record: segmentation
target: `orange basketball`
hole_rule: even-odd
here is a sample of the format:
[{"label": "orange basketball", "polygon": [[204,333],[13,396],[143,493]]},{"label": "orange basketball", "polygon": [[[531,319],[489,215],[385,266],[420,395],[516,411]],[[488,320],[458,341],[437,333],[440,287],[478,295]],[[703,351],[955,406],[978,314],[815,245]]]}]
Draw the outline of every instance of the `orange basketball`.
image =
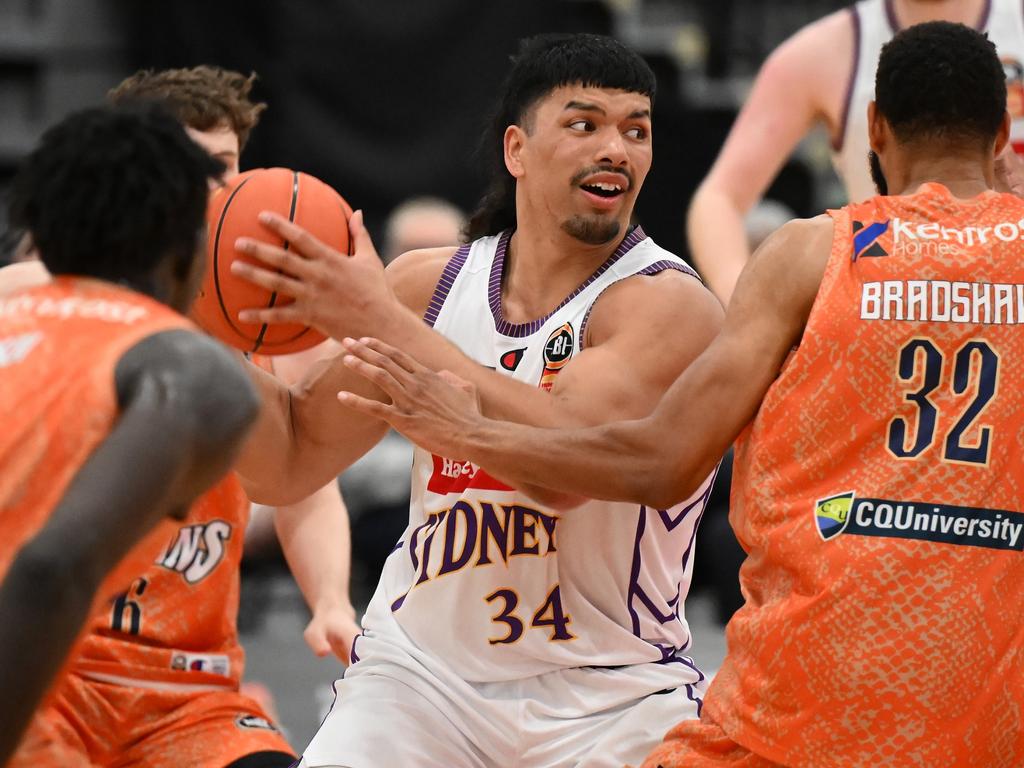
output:
[{"label": "orange basketball", "polygon": [[288,248],[288,244],[258,222],[257,215],[264,210],[274,211],[301,226],[323,242],[340,251],[350,253],[348,221],[352,211],[344,199],[330,186],[310,175],[283,168],[251,170],[238,176],[212,196],[207,213],[209,232],[206,272],[201,290],[193,306],[191,317],[204,330],[224,342],[245,352],[276,355],[303,351],[321,342],[326,337],[311,327],[293,324],[271,325],[240,322],[237,315],[241,309],[278,306],[292,302],[290,297],[273,293],[235,276],[230,270],[231,263],[237,259],[259,263],[235,250],[234,242],[243,236]]}]

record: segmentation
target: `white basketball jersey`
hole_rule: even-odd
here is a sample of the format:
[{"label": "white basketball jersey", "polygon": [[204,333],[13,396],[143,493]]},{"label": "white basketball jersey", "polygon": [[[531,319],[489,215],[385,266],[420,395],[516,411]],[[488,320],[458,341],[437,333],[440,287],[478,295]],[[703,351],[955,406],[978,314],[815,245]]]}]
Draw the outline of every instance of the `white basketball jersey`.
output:
[{"label": "white basketball jersey", "polygon": [[[681,653],[691,642],[682,607],[691,577],[697,528],[712,487],[712,474],[687,502],[665,511],[632,504],[591,501],[567,512],[556,512],[499,482],[484,470],[457,457],[438,457],[417,448],[414,460],[409,528],[387,562],[364,622],[368,634],[398,625],[413,647],[445,662],[462,679],[473,682],[511,681],[563,668],[618,666],[654,662],[693,666]],[[476,241],[459,249],[444,269],[425,319],[478,363],[527,383],[549,389],[562,368],[581,352],[590,310],[605,288],[626,277],[674,269],[693,274],[683,261],[654,244],[639,228],[633,230],[604,265],[547,317],[525,324],[512,324],[502,317],[500,287],[509,233]],[[692,682],[702,679],[694,668]]]},{"label": "white basketball jersey", "polygon": [[[841,147],[833,153],[833,163],[837,173],[843,181],[850,202],[859,202],[877,194],[870,175],[867,157],[869,150],[867,118],[867,106],[874,98],[875,73],[882,46],[892,38],[899,29],[893,6],[893,0],[862,0],[850,8],[854,26],[854,67],[848,87]],[[986,0],[976,27],[986,33],[996,46],[1007,76],[1008,108],[1012,117],[1011,140],[1018,153],[1024,154],[1024,15],[1021,0]]]}]

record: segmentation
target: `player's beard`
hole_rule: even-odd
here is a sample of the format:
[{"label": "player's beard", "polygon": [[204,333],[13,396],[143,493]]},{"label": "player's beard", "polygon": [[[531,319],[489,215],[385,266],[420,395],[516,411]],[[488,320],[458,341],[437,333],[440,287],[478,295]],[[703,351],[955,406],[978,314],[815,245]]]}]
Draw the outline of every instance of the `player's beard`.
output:
[{"label": "player's beard", "polygon": [[869,167],[872,180],[879,194],[883,196],[888,195],[888,187],[877,155],[873,150],[869,150],[868,157]]},{"label": "player's beard", "polygon": [[617,219],[577,214],[562,222],[561,229],[574,238],[588,245],[605,245],[617,237],[620,231],[620,225]]}]

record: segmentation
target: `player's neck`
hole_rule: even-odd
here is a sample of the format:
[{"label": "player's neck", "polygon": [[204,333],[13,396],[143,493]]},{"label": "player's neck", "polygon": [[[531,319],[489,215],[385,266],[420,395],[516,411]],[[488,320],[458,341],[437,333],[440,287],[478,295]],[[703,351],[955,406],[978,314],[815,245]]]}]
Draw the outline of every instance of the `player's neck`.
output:
[{"label": "player's neck", "polygon": [[889,185],[890,194],[912,194],[924,183],[932,182],[943,184],[955,197],[967,199],[993,189],[995,184],[993,164],[984,154],[974,152],[926,151],[908,153],[903,160],[891,174]]},{"label": "player's neck", "polygon": [[896,19],[901,29],[917,24],[937,20],[944,20],[963,24],[973,27],[985,21],[982,17],[986,6],[986,0],[890,0]]},{"label": "player's neck", "polygon": [[520,222],[509,243],[503,272],[502,291],[503,313],[509,322],[525,322],[545,316],[555,308],[606,261],[616,249],[626,233],[622,232],[609,243],[598,246],[586,245],[554,225],[532,227],[528,220]]}]

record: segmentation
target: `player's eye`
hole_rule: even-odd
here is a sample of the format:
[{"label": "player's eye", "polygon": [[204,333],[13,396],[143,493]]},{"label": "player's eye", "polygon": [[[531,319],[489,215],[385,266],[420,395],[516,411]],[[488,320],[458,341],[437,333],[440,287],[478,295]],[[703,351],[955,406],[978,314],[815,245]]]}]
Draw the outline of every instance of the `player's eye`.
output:
[{"label": "player's eye", "polygon": [[633,127],[626,131],[626,135],[631,138],[639,140],[646,138],[647,134],[646,128],[638,127]]},{"label": "player's eye", "polygon": [[581,119],[579,120],[575,120],[569,123],[568,127],[573,130],[583,132],[588,132],[594,130],[593,125],[590,121]]}]

